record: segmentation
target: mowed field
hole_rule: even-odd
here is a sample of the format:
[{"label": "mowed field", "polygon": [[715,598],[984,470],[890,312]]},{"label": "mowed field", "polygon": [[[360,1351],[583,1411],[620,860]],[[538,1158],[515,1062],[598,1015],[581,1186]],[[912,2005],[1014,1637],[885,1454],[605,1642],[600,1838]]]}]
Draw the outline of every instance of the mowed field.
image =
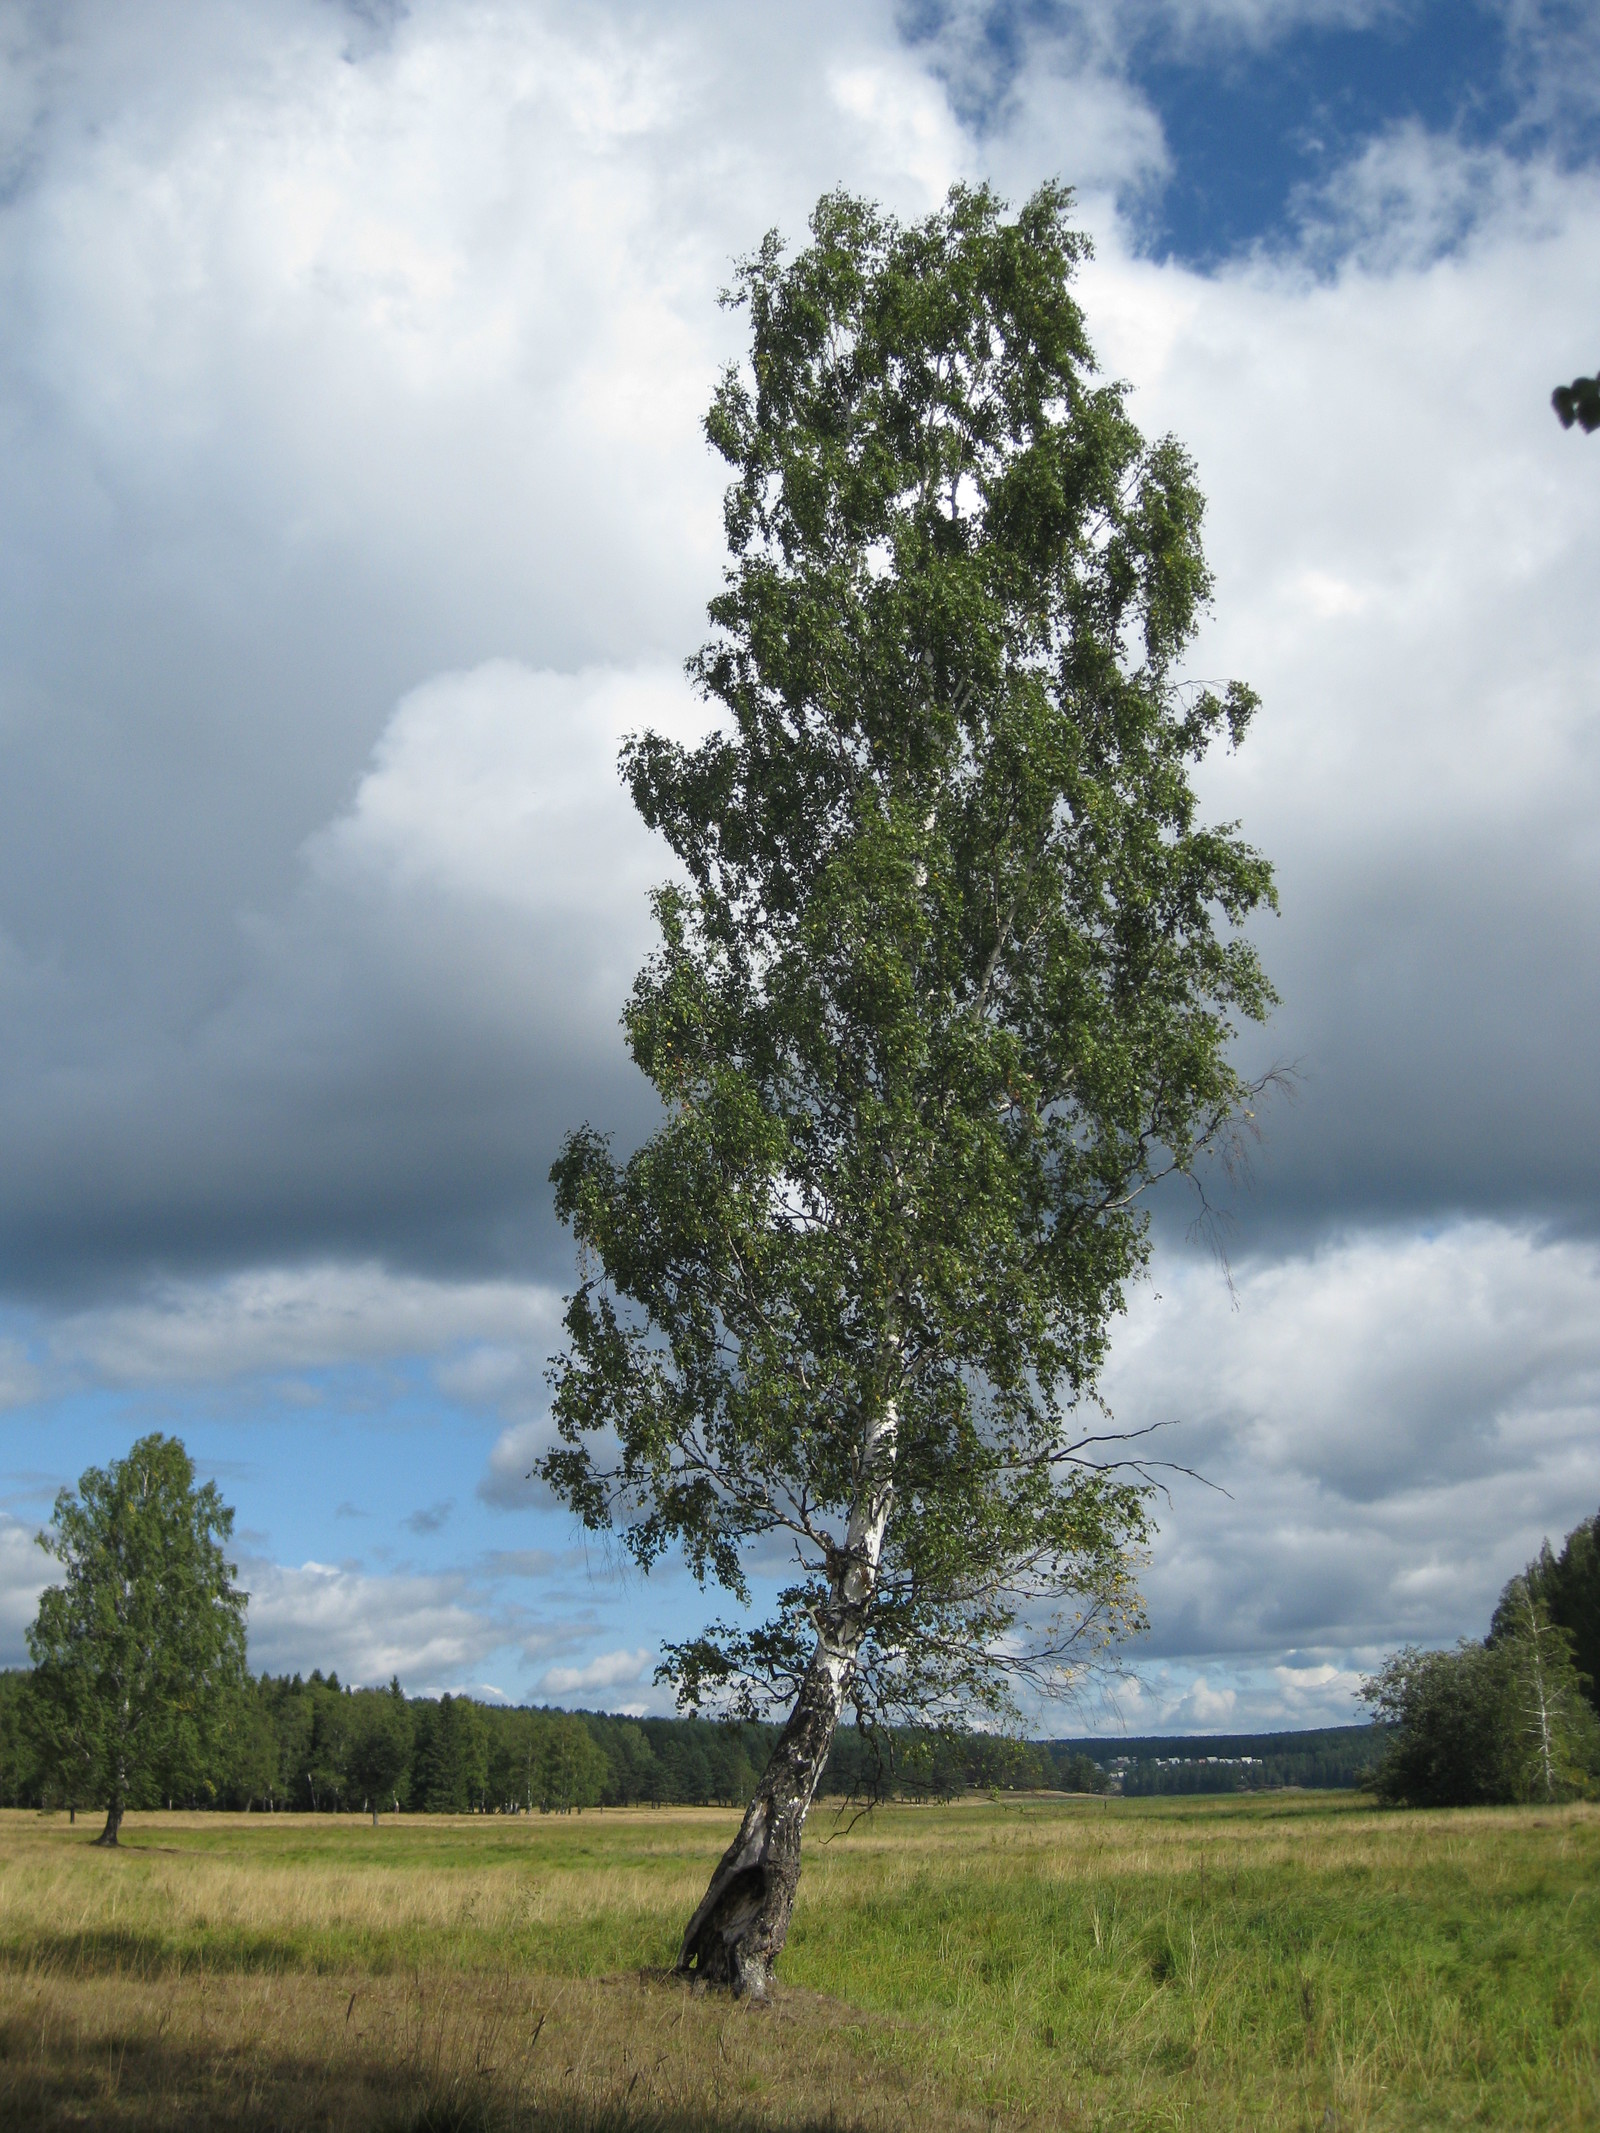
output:
[{"label": "mowed field", "polygon": [[736,1819],[730,1812],[670,1810],[501,1819],[132,1816],[119,1855],[90,1848],[95,1826],[21,1813],[0,1814],[0,2127],[370,2128],[415,2133],[497,2129],[827,2127],[1298,2128],[1600,2127],[1600,1808],[1391,1815],[1349,1796],[1279,1794],[1253,1800],[1113,1801],[1026,1799],[885,1810],[851,1823],[817,1812],[779,1998],[761,2009],[692,1993],[666,1975],[678,1933]]}]

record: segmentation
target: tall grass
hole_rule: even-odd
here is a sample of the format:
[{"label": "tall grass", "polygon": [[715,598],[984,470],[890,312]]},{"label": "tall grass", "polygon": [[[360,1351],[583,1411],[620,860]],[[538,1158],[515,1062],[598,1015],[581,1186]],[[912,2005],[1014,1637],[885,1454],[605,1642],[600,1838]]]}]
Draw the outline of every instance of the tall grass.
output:
[{"label": "tall grass", "polygon": [[946,1809],[891,1808],[851,1825],[815,1818],[777,2007],[762,2012],[694,1996],[661,1976],[733,1817],[692,1809],[507,1821],[148,1816],[128,1825],[122,1855],[94,1852],[64,1821],[0,1814],[0,2123],[257,2126],[460,2126],[1031,2125],[1096,2128],[1600,2126],[1600,1811],[1587,1807],[1398,1816],[1341,1796],[1281,1795],[1247,1800],[966,1803]]}]

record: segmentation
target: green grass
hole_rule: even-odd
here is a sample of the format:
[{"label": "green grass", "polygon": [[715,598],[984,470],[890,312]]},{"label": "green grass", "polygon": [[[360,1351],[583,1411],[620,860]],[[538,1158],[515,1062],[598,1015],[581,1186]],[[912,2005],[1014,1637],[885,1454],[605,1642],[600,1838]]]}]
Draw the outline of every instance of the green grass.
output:
[{"label": "green grass", "polygon": [[[382,2062],[403,2056],[419,2114],[453,2067],[484,2123],[556,2124],[581,2103],[588,2125],[1047,2124],[1097,2128],[1600,2126],[1600,1811],[1590,1808],[1398,1815],[1345,1795],[1278,1795],[1250,1799],[984,1802],[883,1812],[850,1825],[815,1815],[778,2006],[769,2016],[690,1996],[658,1978],[734,1819],[708,1810],[500,1820],[135,1817],[120,1856],[97,1853],[63,1821],[0,1815],[0,1989],[35,2014],[0,2031],[0,2106],[8,2069],[33,2068],[14,2095],[39,2124],[70,2123],[73,2082],[95,2091],[83,2122],[313,2125],[320,2095],[343,2099],[327,2124],[383,2124]],[[227,2053],[251,2058],[262,2117],[230,2089],[193,2101]],[[491,2006],[514,2037],[547,2023],[520,2058],[475,2032]],[[101,2030],[124,2038],[115,2094],[94,2086]],[[150,2072],[182,2032],[183,2076]],[[128,2080],[128,2046],[150,2077]]]}]

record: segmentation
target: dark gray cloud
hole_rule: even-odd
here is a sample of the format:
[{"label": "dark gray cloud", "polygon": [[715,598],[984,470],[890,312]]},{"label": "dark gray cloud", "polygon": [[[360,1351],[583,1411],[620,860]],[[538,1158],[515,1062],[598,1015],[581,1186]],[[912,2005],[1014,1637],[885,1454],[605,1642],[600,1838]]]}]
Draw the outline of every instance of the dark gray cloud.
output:
[{"label": "dark gray cloud", "polygon": [[[0,1082],[0,1279],[39,1295],[138,1274],[335,1251],[441,1268],[553,1264],[544,1177],[560,1131],[595,1110],[636,1132],[646,1113],[615,1039],[654,862],[628,844],[621,912],[609,752],[698,637],[720,566],[719,482],[698,422],[736,331],[712,301],[731,257],[775,213],[799,223],[826,143],[877,141],[893,114],[843,102],[830,85],[829,20],[729,30],[716,8],[674,17],[535,9],[512,21],[441,6],[396,16],[382,62],[350,71],[341,41],[354,18],[322,5],[213,10],[72,8],[22,46],[10,116],[27,174],[0,207],[0,423],[8,443],[8,507],[0,539],[0,995],[10,1035]],[[564,825],[572,881],[547,880],[545,908],[478,878],[463,901],[445,881],[331,879],[315,865],[413,691],[498,660],[546,676],[646,672],[652,686],[611,725]],[[802,53],[778,127],[747,108],[748,70],[792,44]],[[550,779],[562,780],[570,736],[549,731]]]}]

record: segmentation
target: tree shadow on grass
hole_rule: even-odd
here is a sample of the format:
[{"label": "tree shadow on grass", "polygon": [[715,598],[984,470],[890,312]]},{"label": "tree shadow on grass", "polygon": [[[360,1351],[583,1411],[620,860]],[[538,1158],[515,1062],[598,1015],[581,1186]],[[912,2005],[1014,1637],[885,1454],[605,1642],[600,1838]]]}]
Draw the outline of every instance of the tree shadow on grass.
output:
[{"label": "tree shadow on grass", "polygon": [[236,1927],[207,1930],[202,1951],[194,1934],[175,1933],[170,1939],[147,1926],[104,1925],[57,1931],[35,1929],[5,1951],[8,1967],[25,1966],[46,1975],[79,1978],[98,1976],[156,1981],[199,1968],[210,1974],[275,1974],[305,1968],[304,1936]]},{"label": "tree shadow on grass", "polygon": [[844,2133],[859,2122],[853,2113],[796,2116],[754,2103],[572,2098],[506,2096],[491,2081],[431,2097],[375,2069],[366,2081],[310,2063],[281,2063],[234,2069],[199,2054],[127,2044],[90,2057],[56,2054],[50,2064],[18,2067],[0,2057],[0,2118],[9,2133],[58,2133],[70,2127],[106,2129],[106,2133],[200,2133],[415,2133],[747,2133],[781,2126],[783,2133]]},{"label": "tree shadow on grass", "polygon": [[179,1977],[45,1976],[38,1972],[0,1977],[0,2124],[10,2133],[90,2127],[110,2133],[175,2133],[191,2127],[222,2133],[755,2133],[841,2133],[861,2125],[912,2132],[930,2119],[871,2049],[866,2020],[802,1994],[759,2011],[661,1986],[648,1979],[560,1980],[463,1975],[402,1978],[255,1977],[190,1971]]}]

